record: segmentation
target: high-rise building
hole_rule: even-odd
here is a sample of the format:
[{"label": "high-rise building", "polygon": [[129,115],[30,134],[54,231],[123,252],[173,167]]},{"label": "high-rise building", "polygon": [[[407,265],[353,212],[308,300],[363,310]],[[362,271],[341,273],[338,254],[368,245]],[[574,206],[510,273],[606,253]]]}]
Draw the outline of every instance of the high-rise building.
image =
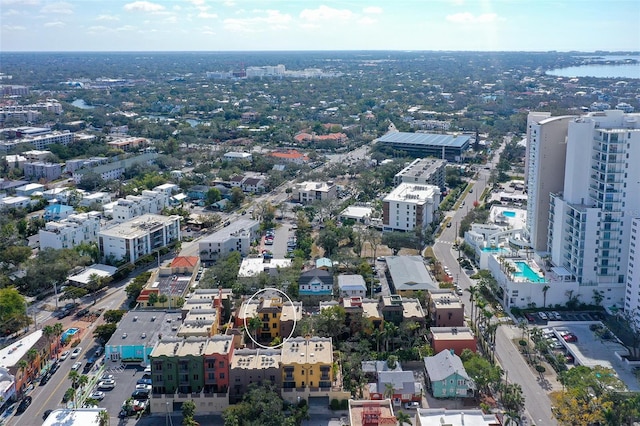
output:
[{"label": "high-rise building", "polygon": [[549,193],[561,191],[564,180],[567,130],[568,122],[574,118],[572,116],[552,117],[546,112],[533,112],[528,115],[527,126],[527,144],[525,160],[525,180],[528,190],[527,213],[527,230],[532,248],[537,251],[547,251],[547,232],[549,220]]},{"label": "high-rise building", "polygon": [[[546,247],[553,265],[568,271],[579,285],[582,303],[593,303],[601,297],[601,303],[607,306],[624,306],[628,310],[638,309],[639,275],[634,273],[627,279],[629,270],[634,268],[634,225],[640,211],[640,169],[635,165],[640,164],[640,114],[626,114],[618,109],[601,112],[592,112],[582,116],[550,118],[545,119],[530,127],[532,145],[528,150],[528,185],[530,201],[528,216],[528,227],[534,249],[543,251],[543,217],[548,216]],[[546,143],[553,146],[562,144],[564,149],[535,151]],[[565,159],[561,165],[553,155],[562,156],[564,152]],[[557,169],[563,170],[563,177],[558,182]]]}]

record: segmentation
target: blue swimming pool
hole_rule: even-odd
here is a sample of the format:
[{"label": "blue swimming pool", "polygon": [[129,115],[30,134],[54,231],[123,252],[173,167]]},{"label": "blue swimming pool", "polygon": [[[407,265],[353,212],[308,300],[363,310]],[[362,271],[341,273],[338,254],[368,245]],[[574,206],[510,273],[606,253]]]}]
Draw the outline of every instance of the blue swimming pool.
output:
[{"label": "blue swimming pool", "polygon": [[483,252],[498,253],[503,252],[507,252],[508,250],[502,247],[485,247],[481,249]]},{"label": "blue swimming pool", "polygon": [[537,272],[532,269],[526,262],[522,261],[516,261],[515,264],[519,271],[514,273],[514,277],[524,277],[527,281],[539,283],[546,282],[545,278],[540,276]]},{"label": "blue swimming pool", "polygon": [[502,211],[502,214],[506,217],[515,218],[516,216],[516,212],[512,211],[508,211],[504,210],[506,211]]},{"label": "blue swimming pool", "polygon": [[79,329],[77,328],[69,328],[71,329],[67,329],[61,336],[61,342],[62,344],[66,344],[67,341],[79,331]]}]

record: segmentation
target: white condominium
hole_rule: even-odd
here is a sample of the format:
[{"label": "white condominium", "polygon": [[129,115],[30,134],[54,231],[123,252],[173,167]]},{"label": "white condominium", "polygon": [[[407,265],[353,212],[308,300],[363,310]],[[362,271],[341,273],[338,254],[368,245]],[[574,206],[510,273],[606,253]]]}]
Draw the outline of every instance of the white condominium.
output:
[{"label": "white condominium", "polygon": [[46,223],[45,228],[39,231],[40,249],[49,248],[58,249],[71,248],[84,242],[96,242],[100,228],[100,213],[96,212],[91,212],[87,213],[73,214],[58,222],[50,222]]},{"label": "white condominium", "polygon": [[[611,110],[602,112],[594,112],[578,117],[573,117],[567,121],[566,156],[561,187],[553,192],[549,189],[558,187],[558,182],[549,182],[548,186],[538,185],[535,199],[538,203],[545,195],[549,195],[548,226],[548,250],[553,264],[567,269],[581,286],[594,286],[594,290],[602,291],[604,305],[625,304],[625,309],[638,309],[639,275],[635,274],[627,280],[627,274],[635,263],[634,254],[630,250],[631,243],[635,243],[633,230],[638,230],[632,225],[640,211],[640,114],[626,114],[622,111]],[[556,162],[549,155],[536,158],[542,168],[545,162]],[[532,220],[539,226],[543,226],[539,217]],[[585,303],[593,303],[593,300],[580,300]],[[552,172],[547,166],[549,180]]]},{"label": "white condominium", "polygon": [[429,185],[418,185],[406,183],[401,183],[390,193],[383,199],[383,231],[412,231],[417,227],[423,229],[433,221],[434,213],[438,208],[440,201],[440,190],[437,186]]}]

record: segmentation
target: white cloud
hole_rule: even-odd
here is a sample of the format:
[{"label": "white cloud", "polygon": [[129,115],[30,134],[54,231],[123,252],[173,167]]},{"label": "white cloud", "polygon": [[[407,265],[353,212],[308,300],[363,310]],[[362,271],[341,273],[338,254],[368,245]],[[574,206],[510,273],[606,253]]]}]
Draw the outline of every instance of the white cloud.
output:
[{"label": "white cloud", "polygon": [[363,12],[366,14],[382,14],[383,10],[381,7],[374,6],[370,6],[363,9]]},{"label": "white cloud", "polygon": [[159,4],[154,3],[147,1],[137,1],[135,2],[126,4],[124,7],[125,10],[130,11],[150,12],[153,13],[161,12],[165,10],[165,7]]},{"label": "white cloud", "polygon": [[112,30],[110,28],[103,26],[91,26],[87,28],[87,29],[90,34],[101,33]]},{"label": "white cloud", "polygon": [[266,16],[262,16],[239,19],[225,19],[223,22],[224,28],[230,31],[245,32],[257,32],[262,30],[266,27],[270,29],[285,29],[293,18],[288,14],[283,14],[279,11],[275,10],[266,10]]},{"label": "white cloud", "polygon": [[202,26],[200,30],[202,34],[207,35],[214,35],[216,34],[214,29],[208,26]]},{"label": "white cloud", "polygon": [[21,6],[36,6],[40,4],[40,0],[0,0],[0,5],[6,6],[7,5],[18,4]]},{"label": "white cloud", "polygon": [[3,12],[2,15],[5,16],[14,16],[19,15],[22,13],[15,9],[10,9],[8,10]]},{"label": "white cloud", "polygon": [[215,19],[219,16],[216,14],[203,11],[198,14],[198,18],[207,19]]},{"label": "white cloud", "polygon": [[185,0],[189,3],[193,4],[195,6],[201,6],[205,5],[205,0]]},{"label": "white cloud", "polygon": [[236,1],[232,0],[226,0],[228,1],[224,1],[223,4],[228,7],[232,7],[237,5]]},{"label": "white cloud", "polygon": [[452,5],[456,6],[460,6],[464,5],[465,1],[466,0],[449,0]]},{"label": "white cloud", "polygon": [[40,12],[46,14],[73,14],[73,7],[70,3],[62,2],[52,3],[46,5],[41,8]]},{"label": "white cloud", "polygon": [[56,21],[52,22],[48,22],[44,24],[44,27],[48,27],[59,28],[65,27],[67,25],[63,22],[59,21]]},{"label": "white cloud", "polygon": [[116,28],[116,31],[134,31],[138,29],[139,29],[139,27],[131,25],[127,25],[120,27]]},{"label": "white cloud", "polygon": [[476,16],[469,12],[465,12],[446,16],[446,20],[453,23],[468,24],[483,24],[495,22],[502,19],[496,14],[494,13],[489,13],[481,14]]},{"label": "white cloud", "polygon": [[354,14],[350,10],[344,9],[336,9],[323,5],[322,5],[316,9],[305,9],[300,14],[300,18],[307,21],[307,23],[314,24],[320,21],[347,21],[353,18]]},{"label": "white cloud", "polygon": [[98,16],[94,19],[97,21],[119,21],[120,19],[119,17],[112,15],[103,14]]},{"label": "white cloud", "polygon": [[26,27],[17,25],[5,25],[1,28],[6,31],[22,31],[26,30]]},{"label": "white cloud", "polygon": [[358,23],[364,25],[372,25],[377,23],[379,21],[376,19],[371,17],[365,16],[358,20]]}]

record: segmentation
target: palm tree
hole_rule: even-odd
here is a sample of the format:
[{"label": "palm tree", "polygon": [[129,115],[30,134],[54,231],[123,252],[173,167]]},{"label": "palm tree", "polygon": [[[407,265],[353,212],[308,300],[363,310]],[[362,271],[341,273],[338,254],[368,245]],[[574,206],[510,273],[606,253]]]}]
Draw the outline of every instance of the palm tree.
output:
[{"label": "palm tree", "polygon": [[54,334],[56,338],[56,356],[58,356],[60,344],[60,338],[64,330],[63,324],[58,322],[53,325]]},{"label": "palm tree", "polygon": [[392,383],[385,383],[385,389],[383,394],[384,398],[392,399],[394,394],[394,388]]},{"label": "palm tree", "polygon": [[410,425],[412,424],[411,420],[411,416],[404,412],[400,411],[396,413],[396,420],[398,421],[398,425],[401,426],[405,424],[409,424]]},{"label": "palm tree", "polygon": [[384,325],[383,329],[383,333],[385,340],[385,351],[388,352],[389,350],[389,342],[392,341],[395,336],[396,332],[399,328],[392,323],[390,322],[385,322]]},{"label": "palm tree", "polygon": [[258,332],[259,330],[262,326],[262,322],[260,318],[258,316],[254,316],[247,321],[247,324],[248,332],[251,333],[256,341],[258,340]]},{"label": "palm tree", "polygon": [[43,334],[47,340],[48,344],[48,348],[50,352],[51,349],[52,340],[55,336],[55,331],[53,326],[51,325],[47,325],[42,328],[42,330]]},{"label": "palm tree", "polygon": [[545,284],[542,288],[543,296],[543,308],[546,308],[546,300],[547,292],[550,288],[550,286]]},{"label": "palm tree", "polygon": [[470,285],[469,288],[465,289],[465,291],[469,292],[470,296],[471,311],[471,315],[472,321],[474,318],[474,302],[475,302],[478,291],[477,287],[473,285]]},{"label": "palm tree", "polygon": [[21,359],[17,364],[17,365],[19,369],[22,373],[22,375],[24,375],[27,369],[28,365],[29,365],[27,361],[23,359]]},{"label": "palm tree", "polygon": [[89,379],[87,375],[80,375],[77,380],[78,384],[80,387],[84,387],[89,381]]},{"label": "palm tree", "polygon": [[108,411],[106,410],[102,410],[98,413],[97,417],[98,423],[99,421],[99,426],[108,426],[110,421],[110,417]]}]

